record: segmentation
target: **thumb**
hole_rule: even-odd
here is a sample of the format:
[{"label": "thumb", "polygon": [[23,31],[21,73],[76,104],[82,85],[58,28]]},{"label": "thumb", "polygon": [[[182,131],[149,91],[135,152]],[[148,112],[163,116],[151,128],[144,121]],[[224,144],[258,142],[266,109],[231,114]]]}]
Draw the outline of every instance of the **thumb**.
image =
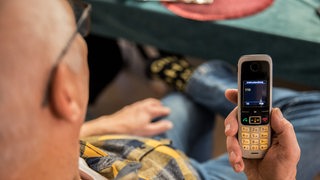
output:
[{"label": "thumb", "polygon": [[297,144],[297,141],[293,126],[289,121],[284,118],[282,113],[280,109],[278,108],[276,108],[272,110],[271,121],[271,126],[275,134],[279,139],[279,143],[286,147],[289,147],[293,145]]}]

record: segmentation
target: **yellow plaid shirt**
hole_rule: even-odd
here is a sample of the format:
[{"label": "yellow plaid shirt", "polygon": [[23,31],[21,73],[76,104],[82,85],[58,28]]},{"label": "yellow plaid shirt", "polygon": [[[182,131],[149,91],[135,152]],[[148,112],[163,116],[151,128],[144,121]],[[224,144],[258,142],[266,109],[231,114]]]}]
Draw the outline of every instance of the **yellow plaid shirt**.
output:
[{"label": "yellow plaid shirt", "polygon": [[91,137],[80,141],[80,156],[85,160],[89,167],[96,171],[108,179],[184,179],[189,180],[200,179],[196,171],[191,166],[187,157],[181,152],[175,149],[170,146],[171,142],[166,139],[158,141],[154,139],[121,135],[107,135],[105,136]]}]

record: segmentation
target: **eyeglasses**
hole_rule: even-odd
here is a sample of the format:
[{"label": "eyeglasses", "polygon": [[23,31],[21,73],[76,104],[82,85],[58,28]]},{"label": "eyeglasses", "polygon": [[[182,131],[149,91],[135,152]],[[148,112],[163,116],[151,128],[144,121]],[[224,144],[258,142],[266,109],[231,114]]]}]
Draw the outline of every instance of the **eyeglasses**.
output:
[{"label": "eyeglasses", "polygon": [[63,49],[59,55],[57,59],[56,64],[59,64],[61,60],[62,59],[69,49],[77,34],[79,33],[84,37],[88,35],[90,31],[90,17],[91,5],[87,3],[80,1],[71,1],[73,9],[77,22],[77,27],[75,31],[72,35],[67,42],[66,46]]},{"label": "eyeglasses", "polygon": [[68,40],[67,43],[62,50],[58,56],[53,67],[51,73],[50,71],[49,79],[46,92],[45,91],[45,96],[43,99],[42,106],[46,105],[49,100],[49,97],[51,86],[53,75],[58,65],[62,60],[68,51],[71,45],[78,33],[79,33],[84,37],[88,35],[90,31],[90,17],[91,5],[82,1],[78,0],[76,1],[69,1],[73,9],[73,10],[77,24],[76,25],[76,29]]}]

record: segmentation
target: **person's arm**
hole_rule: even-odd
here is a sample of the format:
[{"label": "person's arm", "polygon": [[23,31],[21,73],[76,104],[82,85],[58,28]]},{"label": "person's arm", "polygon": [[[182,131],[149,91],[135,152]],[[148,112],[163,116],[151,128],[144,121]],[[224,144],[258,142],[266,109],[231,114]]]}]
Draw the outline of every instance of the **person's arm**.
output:
[{"label": "person's arm", "polygon": [[[248,178],[257,180],[262,179],[271,179],[276,180],[295,179],[297,171],[297,166],[300,156],[300,148],[295,135],[294,129],[291,123],[283,117],[280,109],[276,108],[272,109],[271,122],[271,127],[273,131],[272,139],[272,143],[270,148],[265,155],[266,156],[262,159],[255,160],[251,159],[243,159],[242,154],[239,143],[237,139],[238,124],[237,117],[237,108],[235,108],[228,116],[225,120],[225,133],[227,137],[227,150],[229,155],[229,159],[230,163],[236,172],[240,172],[244,171]],[[226,97],[232,102],[237,103],[237,90],[226,90]]]},{"label": "person's arm", "polygon": [[170,113],[170,109],[163,106],[159,100],[153,98],[149,98],[144,100],[139,101],[125,107],[115,113],[111,115],[105,115],[93,120],[84,123],[81,129],[80,134],[80,138],[91,136],[110,134],[125,134],[145,136],[151,136],[159,134],[171,129],[173,125],[170,121],[166,120],[161,120],[156,122],[152,122],[153,119],[161,116],[165,116]]}]

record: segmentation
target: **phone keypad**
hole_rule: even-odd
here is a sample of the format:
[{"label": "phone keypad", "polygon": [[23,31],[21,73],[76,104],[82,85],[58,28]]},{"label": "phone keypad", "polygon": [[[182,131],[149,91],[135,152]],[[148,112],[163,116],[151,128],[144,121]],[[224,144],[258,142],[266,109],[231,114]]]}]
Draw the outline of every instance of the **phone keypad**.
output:
[{"label": "phone keypad", "polygon": [[242,126],[241,129],[241,135],[242,141],[241,139],[242,148],[245,150],[251,150],[255,151],[262,150],[266,150],[268,147],[269,142],[268,138],[269,128],[268,126],[260,126],[254,127]]}]

